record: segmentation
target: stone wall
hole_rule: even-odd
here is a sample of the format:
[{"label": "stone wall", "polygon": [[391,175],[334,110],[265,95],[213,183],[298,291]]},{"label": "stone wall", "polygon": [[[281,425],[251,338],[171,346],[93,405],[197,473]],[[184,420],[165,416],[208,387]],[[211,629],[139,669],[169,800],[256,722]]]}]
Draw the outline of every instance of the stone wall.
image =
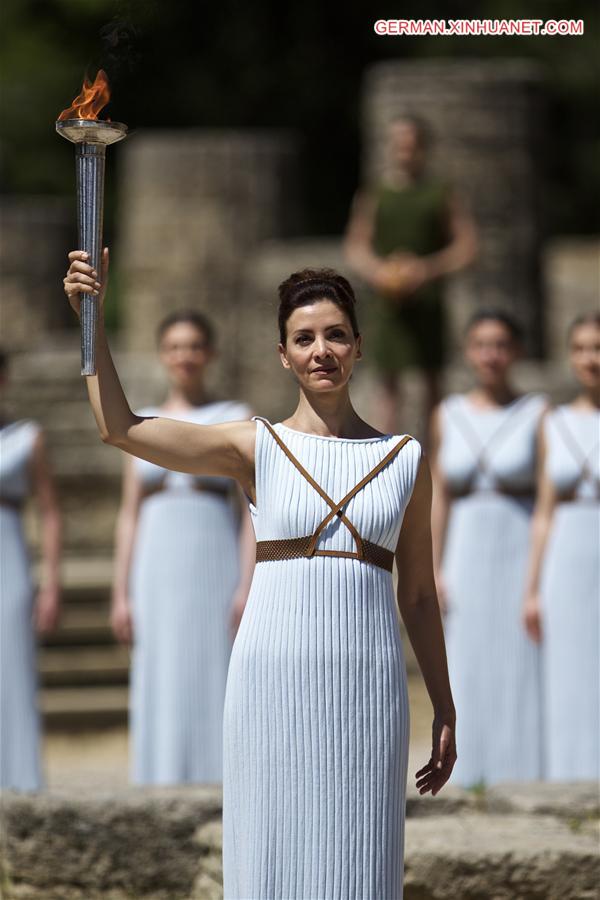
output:
[{"label": "stone wall", "polygon": [[[114,795],[3,795],[2,896],[8,900],[219,900],[222,896],[220,794],[216,788],[130,789]],[[595,784],[562,785],[522,784],[472,792],[447,787],[437,798],[422,798],[412,791],[407,802],[405,900],[516,900],[561,900],[595,898],[600,878],[598,843],[599,798]]]},{"label": "stone wall", "polygon": [[436,140],[432,151],[432,169],[455,185],[466,199],[478,224],[481,242],[479,259],[469,272],[451,280],[448,294],[456,334],[461,333],[465,320],[477,304],[500,305],[513,311],[526,326],[530,348],[538,354],[542,348],[542,298],[540,276],[540,205],[543,121],[543,75],[536,62],[516,60],[444,60],[434,61],[384,62],[371,67],[366,74],[363,93],[364,180],[369,183],[379,180],[386,170],[385,150],[387,125],[398,115],[414,112],[430,123]]}]

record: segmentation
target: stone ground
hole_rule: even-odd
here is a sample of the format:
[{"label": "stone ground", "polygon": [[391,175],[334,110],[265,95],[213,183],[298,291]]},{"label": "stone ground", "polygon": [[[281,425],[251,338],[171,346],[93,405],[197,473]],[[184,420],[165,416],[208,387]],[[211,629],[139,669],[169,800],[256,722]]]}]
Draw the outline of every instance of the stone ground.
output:
[{"label": "stone ground", "polygon": [[[127,730],[115,729],[101,732],[51,733],[45,741],[48,790],[38,795],[5,794],[2,799],[2,840],[0,846],[0,897],[4,900],[222,900],[221,867],[221,796],[219,788],[194,786],[166,789],[130,788],[127,784]],[[420,677],[410,677],[412,724],[407,810],[404,900],[600,900],[599,803],[598,785],[511,784],[485,790],[465,791],[447,786],[437,798],[420,797],[411,783],[413,773],[429,757],[430,706]],[[372,897],[367,900],[394,900],[398,898]]]},{"label": "stone ground", "polygon": [[[221,869],[221,798],[219,788],[187,787],[176,789],[124,789],[91,793],[50,791],[40,795],[7,794],[3,799],[2,900],[222,900]],[[410,791],[407,810],[404,900],[592,900],[599,897],[600,869],[597,786],[589,784],[571,785],[516,784],[470,793],[451,787],[436,798],[423,799]],[[376,896],[360,900],[399,900]]]}]

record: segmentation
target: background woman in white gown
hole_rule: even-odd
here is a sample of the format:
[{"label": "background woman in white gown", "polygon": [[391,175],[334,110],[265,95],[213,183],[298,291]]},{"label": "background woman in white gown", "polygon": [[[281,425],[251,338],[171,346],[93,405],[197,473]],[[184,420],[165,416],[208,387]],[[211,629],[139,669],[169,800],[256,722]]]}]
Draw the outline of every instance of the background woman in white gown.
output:
[{"label": "background woman in white gown", "polygon": [[[103,440],[160,466],[193,474],[235,477],[251,501],[257,523],[265,530],[248,601],[233,650],[226,699],[224,798],[224,885],[227,898],[401,898],[405,780],[408,743],[407,693],[396,601],[399,606],[434,708],[431,757],[416,776],[419,791],[437,793],[447,781],[455,761],[454,713],[431,556],[431,484],[428,466],[413,438],[381,434],[356,415],[347,391],[354,363],[362,355],[351,286],[340,275],[327,271],[301,273],[288,279],[309,283],[280,307],[281,361],[300,386],[296,412],[274,428],[263,420],[206,426],[168,419],[136,416],[129,408],[113,364],[100,317],[97,345],[97,375],[86,378],[90,399]],[[104,290],[82,252],[74,250],[64,287],[76,312],[82,284],[103,296]],[[396,598],[391,570],[395,558],[399,569]],[[285,440],[297,441],[290,452]],[[108,275],[105,252],[103,282]]]},{"label": "background woman in white gown", "polygon": [[596,312],[576,319],[569,332],[570,361],[581,390],[572,402],[558,407],[547,414],[540,430],[539,488],[533,523],[533,534],[524,614],[527,630],[533,639],[541,642],[543,661],[543,689],[547,754],[547,777],[552,780],[600,780],[600,314]]},{"label": "background woman in white gown", "polygon": [[531,780],[541,777],[540,679],[538,646],[526,636],[520,622],[535,480],[537,427],[546,402],[539,394],[519,395],[511,383],[511,366],[521,351],[517,325],[501,311],[480,311],[467,328],[465,354],[476,380],[468,393],[449,395],[436,410],[432,422],[432,464],[435,481],[433,517],[434,555],[440,597],[444,607],[450,677],[456,701],[458,726],[457,738],[461,753],[452,779],[465,786],[509,780]]},{"label": "background woman in white gown", "polygon": [[[158,784],[218,782],[222,781],[222,713],[231,643],[246,600],[254,564],[255,540],[247,507],[232,479],[206,478],[171,472],[146,460],[125,456],[123,497],[117,525],[112,620],[117,638],[133,642],[130,713],[132,778],[135,783]],[[207,369],[216,352],[213,325],[198,312],[185,310],[170,314],[157,328],[159,356],[170,383],[164,403],[138,411],[143,416],[165,416],[205,425],[248,418],[251,410],[243,403],[212,398],[205,385]]]},{"label": "background woman in white gown", "polygon": [[[43,634],[55,628],[59,612],[59,571],[61,524],[57,499],[42,428],[32,420],[12,420],[4,411],[0,417],[0,787],[19,790],[37,790],[42,784],[40,753],[40,726],[37,705],[37,667],[35,633]],[[21,518],[22,506],[32,492],[36,499],[41,527],[42,583],[36,593]],[[0,385],[5,386],[8,366],[5,353],[0,350]]]}]

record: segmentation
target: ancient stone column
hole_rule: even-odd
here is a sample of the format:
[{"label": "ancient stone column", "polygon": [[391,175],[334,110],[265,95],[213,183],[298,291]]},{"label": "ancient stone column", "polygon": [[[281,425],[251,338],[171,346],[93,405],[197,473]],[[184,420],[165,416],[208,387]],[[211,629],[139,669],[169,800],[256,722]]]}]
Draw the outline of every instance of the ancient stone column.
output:
[{"label": "ancient stone column", "polygon": [[263,240],[287,236],[294,228],[298,208],[295,167],[295,141],[291,135],[270,131],[187,131],[145,133],[131,139],[123,149],[120,200],[122,228],[119,249],[119,270],[124,348],[141,352],[154,350],[154,332],[157,322],[172,309],[192,306],[210,315],[218,328],[221,353],[217,368],[219,384],[223,391],[237,390],[239,351],[244,338],[237,327],[239,310],[244,301],[241,276],[248,259]]},{"label": "ancient stone column", "polygon": [[433,170],[457,186],[466,198],[478,224],[482,244],[479,259],[470,272],[452,280],[448,293],[455,333],[460,331],[468,314],[478,305],[499,305],[514,312],[525,327],[530,351],[539,353],[542,347],[542,297],[540,279],[540,170],[543,159],[542,131],[543,89],[541,70],[536,63],[519,60],[482,60],[446,61],[385,62],[369,68],[365,79],[363,100],[364,156],[363,174],[368,183],[380,178],[385,168],[385,139],[388,123],[400,115],[413,112],[430,123],[435,139],[431,161]]},{"label": "ancient stone column", "polygon": [[2,343],[11,351],[31,348],[43,344],[51,333],[70,327],[74,329],[78,325],[62,292],[62,282],[67,266],[66,253],[74,243],[73,206],[67,199],[39,196],[3,196],[0,200],[0,291],[2,299]]}]

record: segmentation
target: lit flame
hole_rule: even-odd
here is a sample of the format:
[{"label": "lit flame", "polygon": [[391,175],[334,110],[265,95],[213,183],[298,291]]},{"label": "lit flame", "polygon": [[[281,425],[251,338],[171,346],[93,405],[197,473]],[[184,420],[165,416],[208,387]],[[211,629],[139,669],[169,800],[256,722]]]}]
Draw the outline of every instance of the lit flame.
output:
[{"label": "lit flame", "polygon": [[85,76],[81,93],[73,101],[70,107],[60,113],[58,120],[73,119],[97,119],[99,113],[110,100],[110,89],[107,74],[100,68],[93,83]]}]

